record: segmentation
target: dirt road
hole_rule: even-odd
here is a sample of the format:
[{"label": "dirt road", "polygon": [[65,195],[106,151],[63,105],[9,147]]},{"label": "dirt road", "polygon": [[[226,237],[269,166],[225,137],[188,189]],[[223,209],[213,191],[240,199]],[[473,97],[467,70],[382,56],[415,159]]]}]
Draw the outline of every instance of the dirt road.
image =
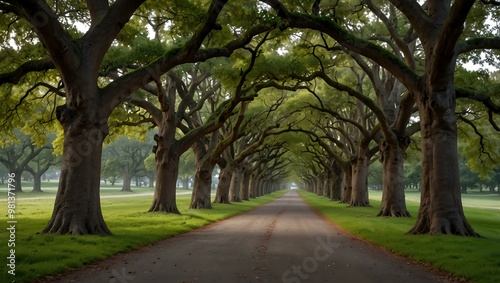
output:
[{"label": "dirt road", "polygon": [[120,283],[165,282],[170,283],[193,282],[227,283],[248,282],[296,283],[301,282],[410,282],[448,282],[445,278],[439,277],[423,267],[394,256],[364,243],[340,231],[313,212],[309,206],[302,201],[295,191],[291,190],[283,197],[249,212],[195,231],[166,240],[154,245],[128,254],[120,255],[88,268],[65,275],[59,282],[93,282]]}]

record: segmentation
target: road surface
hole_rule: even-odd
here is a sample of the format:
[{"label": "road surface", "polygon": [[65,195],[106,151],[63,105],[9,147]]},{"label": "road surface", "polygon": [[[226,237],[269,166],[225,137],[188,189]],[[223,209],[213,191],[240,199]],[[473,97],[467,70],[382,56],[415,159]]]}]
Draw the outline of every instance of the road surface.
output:
[{"label": "road surface", "polygon": [[227,283],[250,282],[294,283],[305,282],[413,282],[449,282],[446,278],[433,273],[427,268],[383,251],[371,245],[366,244],[339,230],[319,216],[299,197],[296,191],[291,190],[282,197],[251,211],[188,233],[165,240],[157,244],[129,253],[117,256],[84,269],[68,273],[58,278],[59,282],[90,282],[121,283],[164,282],[171,283],[194,282]]}]

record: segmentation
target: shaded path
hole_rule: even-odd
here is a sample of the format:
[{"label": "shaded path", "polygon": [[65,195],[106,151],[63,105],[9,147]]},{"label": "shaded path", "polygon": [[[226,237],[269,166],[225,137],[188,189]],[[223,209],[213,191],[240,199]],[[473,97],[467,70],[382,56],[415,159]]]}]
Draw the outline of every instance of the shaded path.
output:
[{"label": "shaded path", "polygon": [[65,275],[60,282],[121,282],[165,282],[170,283],[193,282],[229,283],[244,282],[282,282],[286,283],[313,282],[448,282],[420,266],[413,264],[363,243],[338,230],[313,212],[298,195],[296,191],[292,190],[279,199],[240,215],[164,241],[128,254],[119,255],[93,266]]}]

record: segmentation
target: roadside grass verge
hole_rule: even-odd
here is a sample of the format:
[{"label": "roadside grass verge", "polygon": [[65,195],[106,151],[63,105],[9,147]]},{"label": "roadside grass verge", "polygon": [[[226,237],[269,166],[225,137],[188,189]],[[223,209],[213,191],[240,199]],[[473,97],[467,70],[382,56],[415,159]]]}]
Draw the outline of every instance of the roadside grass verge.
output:
[{"label": "roadside grass verge", "polygon": [[418,202],[407,201],[407,206],[412,216],[411,218],[398,218],[376,217],[380,206],[380,199],[376,193],[370,199],[371,207],[350,207],[306,191],[300,190],[299,193],[304,200],[337,225],[362,239],[375,244],[395,253],[412,259],[417,262],[429,264],[437,270],[449,272],[456,276],[480,283],[493,283],[500,282],[500,210],[464,207],[465,215],[472,226],[483,238],[475,238],[445,235],[405,235],[415,224],[418,208]]},{"label": "roadside grass verge", "polygon": [[[9,235],[4,227],[0,231],[0,253],[3,260],[1,267],[0,282],[28,282],[46,276],[62,273],[72,268],[79,268],[86,264],[94,263],[118,253],[130,251],[159,241],[206,225],[219,220],[225,219],[268,202],[284,194],[287,191],[280,191],[248,201],[230,204],[213,204],[213,209],[195,210],[188,209],[191,195],[177,196],[177,205],[182,215],[159,213],[147,213],[152,200],[151,196],[124,197],[108,198],[103,198],[101,202],[104,218],[113,235],[109,236],[99,236],[91,235],[81,236],[36,234],[44,228],[50,218],[55,201],[49,199],[29,200],[18,199],[16,207],[17,215],[15,256],[16,254],[16,272],[15,276],[7,274],[6,258],[9,254],[7,243]],[[3,226],[7,225],[7,219],[5,213],[2,217]],[[7,203],[0,202],[1,206]]]}]

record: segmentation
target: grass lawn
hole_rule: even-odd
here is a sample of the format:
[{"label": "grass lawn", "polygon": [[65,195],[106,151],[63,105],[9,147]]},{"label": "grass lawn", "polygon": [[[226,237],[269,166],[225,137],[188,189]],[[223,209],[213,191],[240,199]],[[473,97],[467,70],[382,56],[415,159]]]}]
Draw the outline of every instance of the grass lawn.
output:
[{"label": "grass lawn", "polygon": [[[22,184],[23,193],[19,193],[16,197],[17,199],[48,198],[55,197],[57,191],[58,185],[58,180],[52,180],[50,181],[42,181],[41,185],[43,192],[32,192],[33,182],[31,181],[23,181]],[[100,192],[101,196],[116,196],[117,193],[124,194],[143,194],[148,193],[152,195],[154,191],[154,188],[144,187],[145,186],[139,187],[132,186],[133,192],[120,192],[122,185],[121,183],[117,183],[113,186],[109,183],[107,184],[101,183],[101,188]],[[0,186],[0,194],[5,194],[7,186],[5,183],[3,186]],[[184,191],[191,192],[191,190],[183,190],[178,187],[178,192]]]},{"label": "grass lawn", "polygon": [[464,210],[466,216],[472,227],[484,238],[477,238],[443,235],[404,235],[415,224],[418,208],[419,192],[407,192],[407,205],[412,217],[408,218],[396,218],[376,217],[380,204],[381,192],[370,191],[370,202],[373,207],[351,208],[305,191],[299,191],[300,195],[311,205],[337,225],[361,238],[401,255],[409,257],[418,262],[428,263],[438,270],[444,270],[450,272],[459,277],[463,277],[474,282],[495,283],[500,282],[500,209],[493,208],[500,208],[500,195],[490,195],[486,200],[485,195],[469,194],[463,196]]},{"label": "grass lawn", "polygon": [[[176,215],[161,213],[146,213],[152,201],[152,196],[139,195],[145,192],[153,192],[149,188],[133,188],[134,193],[120,193],[118,188],[105,188],[101,202],[104,218],[113,234],[112,236],[98,236],[42,235],[37,233],[43,229],[50,218],[54,203],[54,193],[48,191],[44,193],[20,193],[16,207],[17,217],[15,245],[16,267],[16,272],[14,276],[7,274],[6,256],[9,256],[7,222],[7,214],[2,214],[1,222],[3,227],[0,231],[0,254],[3,259],[0,269],[0,282],[25,282],[48,275],[61,273],[70,268],[77,268],[89,263],[97,262],[117,253],[129,251],[156,242],[160,240],[204,226],[212,222],[227,218],[270,201],[285,193],[285,191],[276,192],[270,195],[231,205],[214,204],[212,210],[189,210],[190,194],[177,195],[177,204],[182,215]],[[4,188],[0,191],[5,197],[0,198],[0,205],[7,209],[6,192]],[[134,197],[120,197],[126,194],[138,194]]]}]

